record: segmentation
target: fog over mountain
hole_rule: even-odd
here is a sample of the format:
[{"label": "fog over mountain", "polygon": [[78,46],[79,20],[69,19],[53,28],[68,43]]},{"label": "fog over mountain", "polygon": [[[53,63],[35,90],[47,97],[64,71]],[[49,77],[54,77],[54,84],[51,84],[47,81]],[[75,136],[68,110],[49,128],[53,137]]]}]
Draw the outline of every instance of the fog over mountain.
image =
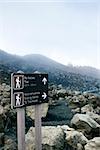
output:
[{"label": "fog over mountain", "polygon": [[36,67],[44,65],[42,66],[44,67],[54,68],[56,69],[58,68],[59,70],[68,71],[66,72],[78,73],[84,75],[90,76],[98,78],[100,78],[100,70],[89,66],[78,66],[68,65],[66,66],[53,60],[42,55],[37,54],[33,54],[31,55],[27,55],[23,57],[26,62],[27,60],[28,64],[32,65],[34,64],[38,66]]},{"label": "fog over mountain", "polygon": [[[86,66],[82,67],[82,66],[79,67],[75,66],[77,67],[70,65],[66,66],[55,61],[49,58],[39,54],[33,54],[22,56],[12,55],[1,50],[0,51],[0,67],[1,81],[5,74],[6,74],[8,78],[11,72],[15,72],[19,70],[23,70],[22,71],[31,73],[37,70],[38,71],[48,73],[49,75],[50,82],[54,82],[56,84],[61,84],[64,86],[68,87],[73,86],[74,88],[76,87],[80,88],[84,83],[85,82],[90,84],[90,82],[93,84],[92,82],[94,82],[94,84],[97,84],[95,80],[98,79],[96,80],[100,79],[100,70],[90,67]],[[89,85],[90,87],[92,86],[90,85]]]},{"label": "fog over mountain", "polygon": [[68,65],[66,66],[51,59],[42,55],[38,54],[32,54],[23,56],[13,55],[5,52],[1,50],[0,51],[0,63],[7,64],[8,62],[8,65],[12,63],[13,63],[12,65],[13,67],[15,63],[15,67],[17,62],[18,63],[17,66],[18,64],[17,68],[18,67],[20,63],[20,67],[24,68],[25,70],[26,65],[30,65],[28,66],[33,67],[33,71],[34,69],[35,68],[41,70],[41,68],[46,71],[46,70],[51,69],[58,69],[64,71],[70,72],[77,73],[84,75],[90,76],[98,78],[100,78],[100,70],[89,66],[78,66]]}]

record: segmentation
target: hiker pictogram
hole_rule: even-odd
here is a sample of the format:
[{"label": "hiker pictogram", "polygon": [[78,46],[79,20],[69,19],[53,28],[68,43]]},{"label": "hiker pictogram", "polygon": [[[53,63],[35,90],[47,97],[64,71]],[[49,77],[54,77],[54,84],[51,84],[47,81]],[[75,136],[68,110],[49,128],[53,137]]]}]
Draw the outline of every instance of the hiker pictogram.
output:
[{"label": "hiker pictogram", "polygon": [[21,78],[19,78],[19,75],[16,79],[16,88],[21,88]]},{"label": "hiker pictogram", "polygon": [[22,98],[20,94],[17,94],[16,97],[16,106],[20,106],[22,102]]},{"label": "hiker pictogram", "polygon": [[14,99],[15,103],[14,101],[15,105],[15,109],[17,107],[20,107],[24,105],[24,93],[22,92],[16,92],[14,95]]}]

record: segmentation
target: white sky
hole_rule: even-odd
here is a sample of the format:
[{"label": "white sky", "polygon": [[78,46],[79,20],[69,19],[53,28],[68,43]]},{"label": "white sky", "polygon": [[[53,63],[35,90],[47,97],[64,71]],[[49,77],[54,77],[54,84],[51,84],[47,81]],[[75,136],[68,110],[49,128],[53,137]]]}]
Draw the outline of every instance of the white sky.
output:
[{"label": "white sky", "polygon": [[60,1],[54,0],[50,1],[31,1],[23,0],[19,1],[13,0],[14,1],[6,0],[0,0],[0,49],[4,50],[10,53],[15,54],[22,55],[34,53],[42,54],[64,64],[71,63],[75,65],[87,65],[95,67],[100,69],[100,12],[99,1],[93,0],[72,0]]}]

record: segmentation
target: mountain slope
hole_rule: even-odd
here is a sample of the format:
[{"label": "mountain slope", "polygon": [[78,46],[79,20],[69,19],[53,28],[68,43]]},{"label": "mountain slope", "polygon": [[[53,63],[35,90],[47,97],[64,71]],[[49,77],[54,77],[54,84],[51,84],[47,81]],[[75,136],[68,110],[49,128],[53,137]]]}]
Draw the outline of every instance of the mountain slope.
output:
[{"label": "mountain slope", "polygon": [[76,67],[78,66],[75,67],[71,65],[70,66],[66,66],[53,60],[42,55],[36,54],[32,54],[34,55],[27,55],[22,58],[26,61],[27,61],[27,63],[33,66],[34,66],[35,63],[36,67],[40,68],[40,67],[44,68],[48,69],[46,68],[53,69],[59,69],[59,70],[73,73],[85,75],[94,77],[95,78],[100,78],[100,70],[97,69],[92,67],[86,66],[81,67],[83,66]]},{"label": "mountain slope", "polygon": [[97,69],[92,67],[85,66],[75,67],[71,65],[72,66],[66,66],[55,61],[49,58],[42,55],[36,54],[26,55],[22,57],[21,56],[13,55],[7,53],[1,50],[0,51],[0,62],[1,64],[5,64],[12,67],[12,69],[16,68],[18,69],[22,69],[26,71],[27,71],[27,68],[33,68],[33,71],[38,69],[40,70],[43,69],[42,71],[57,69],[61,71],[63,71],[79,74],[90,76],[94,77],[95,78],[100,78],[100,70]]},{"label": "mountain slope", "polygon": [[[9,54],[5,52],[0,50],[0,76],[1,82],[3,81],[3,77],[7,80],[11,73],[16,71],[21,70],[27,73],[28,72],[32,73],[33,72],[37,70],[37,71],[44,72],[49,74],[49,78],[50,82],[57,84],[61,84],[66,87],[71,89],[84,91],[87,90],[96,88],[99,86],[100,80],[98,79],[96,79],[98,73],[99,75],[100,71],[94,68],[88,67],[80,67],[66,66],[56,62],[56,61],[53,60],[41,55],[35,54],[23,56],[24,57]],[[6,73],[6,77],[4,76]]]}]

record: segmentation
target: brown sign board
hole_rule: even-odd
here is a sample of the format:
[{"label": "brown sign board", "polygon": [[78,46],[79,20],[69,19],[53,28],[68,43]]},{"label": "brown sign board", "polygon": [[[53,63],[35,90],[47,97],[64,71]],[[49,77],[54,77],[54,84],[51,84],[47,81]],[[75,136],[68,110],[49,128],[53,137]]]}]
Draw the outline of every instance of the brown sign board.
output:
[{"label": "brown sign board", "polygon": [[21,73],[23,74],[17,73],[12,73],[11,76],[11,107],[14,108],[18,108],[26,106],[34,105],[43,103],[47,103],[48,101],[48,74],[37,74],[35,73],[31,74],[27,74]]}]

